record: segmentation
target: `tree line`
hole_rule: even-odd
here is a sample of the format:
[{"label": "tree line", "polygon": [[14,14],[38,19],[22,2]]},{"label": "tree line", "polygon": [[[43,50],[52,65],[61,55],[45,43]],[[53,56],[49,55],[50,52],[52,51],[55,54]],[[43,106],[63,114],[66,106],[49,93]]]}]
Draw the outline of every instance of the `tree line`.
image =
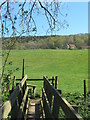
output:
[{"label": "tree line", "polygon": [[[67,49],[67,44],[73,44],[75,45],[75,49],[84,49],[88,48],[88,34],[78,34],[74,35],[60,36],[59,35],[49,36],[28,36],[16,37],[16,39],[15,43],[12,47],[12,49],[24,50],[29,49]],[[5,49],[9,49],[9,44],[13,43],[12,42],[11,38],[4,38],[4,40],[2,42],[2,48]]]}]

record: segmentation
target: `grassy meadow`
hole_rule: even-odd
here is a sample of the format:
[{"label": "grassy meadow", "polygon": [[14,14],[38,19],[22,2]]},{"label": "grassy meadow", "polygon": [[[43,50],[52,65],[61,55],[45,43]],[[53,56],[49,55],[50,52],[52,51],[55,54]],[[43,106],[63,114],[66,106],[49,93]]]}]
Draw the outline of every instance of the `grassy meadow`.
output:
[{"label": "grassy meadow", "polygon": [[[44,74],[45,75],[49,77],[58,75],[58,88],[62,90],[62,93],[66,93],[69,92],[73,93],[74,92],[78,92],[83,93],[83,82],[84,78],[86,81],[88,78],[88,50],[12,50],[8,59],[8,61],[6,67],[6,71],[9,69],[13,70],[18,67],[19,69],[12,74],[16,76],[16,78],[21,78],[22,72],[22,63],[23,57],[25,60],[25,74],[27,74],[28,78],[42,78]],[[32,84],[37,84],[38,92],[42,91],[41,90],[42,82],[35,82]],[[12,65],[9,65],[9,64],[12,60]],[[4,62],[5,57],[4,55],[3,60]],[[5,52],[4,50],[3,53]],[[88,84],[88,81],[87,82]]]}]

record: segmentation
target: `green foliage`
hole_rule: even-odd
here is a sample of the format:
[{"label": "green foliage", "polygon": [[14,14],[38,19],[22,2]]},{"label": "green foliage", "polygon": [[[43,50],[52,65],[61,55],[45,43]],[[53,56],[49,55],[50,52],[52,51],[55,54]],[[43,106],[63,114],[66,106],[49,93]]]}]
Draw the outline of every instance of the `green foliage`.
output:
[{"label": "green foliage", "polygon": [[[13,70],[12,67],[13,63],[10,59],[8,62],[7,60],[4,70],[5,70],[6,67],[6,71],[4,71],[2,81],[1,80],[2,88],[2,94],[3,98],[2,96],[2,102],[6,101],[9,95],[9,90],[13,89],[12,88],[13,78],[13,74],[14,72],[19,70],[18,66],[17,68],[16,66]],[[3,58],[6,59],[8,52],[9,51],[4,51],[2,55]],[[9,66],[9,70],[8,68]],[[5,63],[4,62],[4,64],[5,64]],[[4,66],[4,65],[3,64],[3,66]]]},{"label": "green foliage", "polygon": [[90,118],[90,93],[87,93],[86,99],[87,97],[86,102],[85,104],[84,99],[84,95],[83,94],[78,92],[73,92],[75,93],[68,93],[64,94],[64,96],[71,105],[77,105],[78,107],[78,113],[85,119]]},{"label": "green foliage", "polygon": [[[77,35],[61,36],[23,36],[20,38],[16,37],[17,39],[14,46],[13,45],[12,49],[25,49],[23,50],[28,49],[66,49],[67,44],[75,44],[76,48],[79,49],[83,49],[87,48],[88,44],[88,34],[81,34],[83,35],[79,34],[81,35]],[[8,45],[7,42],[11,41],[7,39],[9,38],[5,38],[3,41],[3,49],[9,49],[7,45]],[[32,30],[32,31],[36,31],[36,27],[35,26]],[[12,40],[10,43],[13,42]]]},{"label": "green foliage", "polygon": [[7,91],[5,91],[2,96],[2,105],[7,99],[8,101],[9,93]]}]

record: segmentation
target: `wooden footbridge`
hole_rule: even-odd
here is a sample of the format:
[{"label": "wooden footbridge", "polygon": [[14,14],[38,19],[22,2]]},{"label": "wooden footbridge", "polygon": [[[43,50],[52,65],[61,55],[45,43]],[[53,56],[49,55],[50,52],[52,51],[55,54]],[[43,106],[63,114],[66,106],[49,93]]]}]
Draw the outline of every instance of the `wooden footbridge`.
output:
[{"label": "wooden footbridge", "polygon": [[[42,93],[41,98],[35,99],[31,99],[30,96],[31,91],[30,87],[32,87],[34,93],[35,87],[35,86],[26,83],[28,79],[26,74],[25,77],[23,73],[23,77],[21,81],[16,86],[16,87],[11,93],[8,99],[1,108],[0,111],[2,111],[2,115],[0,117],[2,119],[13,119],[11,120],[18,119],[23,119],[27,120],[32,119],[48,119],[48,118],[52,119],[56,119],[60,118],[62,119],[61,113],[63,112],[63,115],[65,119],[69,119],[82,120],[82,117],[78,114],[78,110],[77,107],[71,105],[62,97],[61,92],[61,91],[57,89],[57,77],[51,79],[47,79],[49,78],[45,76],[44,75],[42,81],[43,79]],[[23,72],[24,74],[24,70],[23,68]]]}]

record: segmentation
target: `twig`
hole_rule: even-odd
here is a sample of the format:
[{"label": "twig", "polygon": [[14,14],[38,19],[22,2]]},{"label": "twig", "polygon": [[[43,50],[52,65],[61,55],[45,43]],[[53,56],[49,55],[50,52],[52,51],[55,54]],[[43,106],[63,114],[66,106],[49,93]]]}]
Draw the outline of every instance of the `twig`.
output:
[{"label": "twig", "polygon": [[55,18],[53,16],[49,11],[49,10],[44,7],[40,1],[41,0],[38,0],[41,7],[42,8],[51,16],[54,21],[54,24],[56,22]]},{"label": "twig", "polygon": [[6,2],[7,1],[5,1],[0,5],[0,10],[1,8]]}]

